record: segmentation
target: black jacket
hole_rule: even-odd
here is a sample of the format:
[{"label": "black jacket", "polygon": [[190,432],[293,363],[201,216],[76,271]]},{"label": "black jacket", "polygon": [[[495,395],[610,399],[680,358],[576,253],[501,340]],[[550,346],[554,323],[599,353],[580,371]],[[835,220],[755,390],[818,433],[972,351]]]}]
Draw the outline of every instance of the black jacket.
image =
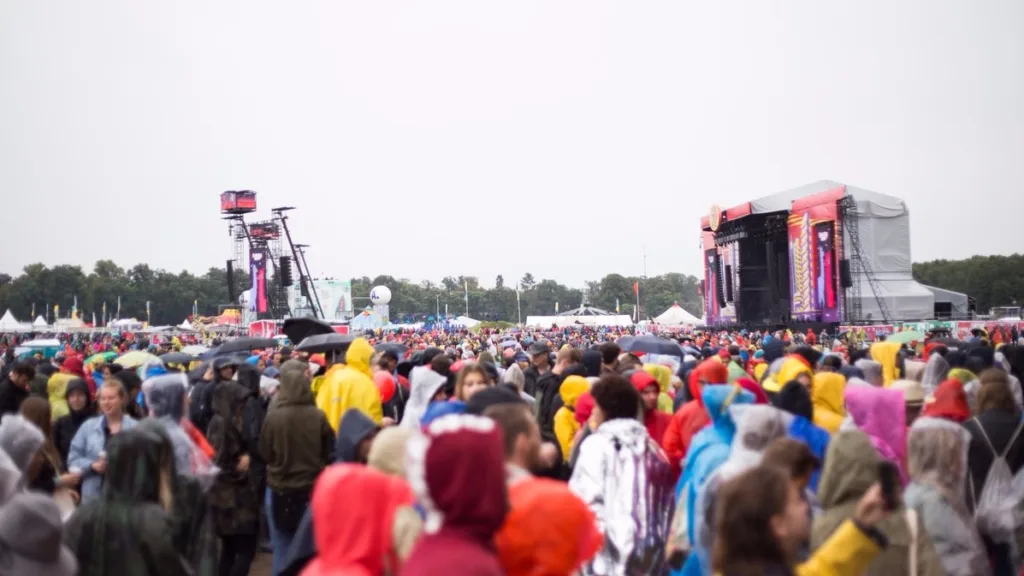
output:
[{"label": "black jacket", "polygon": [[21,404],[30,394],[29,390],[24,389],[17,386],[9,378],[0,383],[0,416],[11,414],[15,414],[19,412]]}]

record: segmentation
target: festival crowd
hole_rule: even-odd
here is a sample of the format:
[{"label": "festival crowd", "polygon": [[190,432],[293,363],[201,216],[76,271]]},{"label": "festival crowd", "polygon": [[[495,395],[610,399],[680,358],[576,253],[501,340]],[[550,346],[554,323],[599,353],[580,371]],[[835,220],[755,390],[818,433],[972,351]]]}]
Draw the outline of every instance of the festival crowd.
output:
[{"label": "festival crowd", "polygon": [[270,553],[274,575],[721,575],[1019,575],[1024,564],[1024,393],[1024,339],[994,344],[983,332],[963,341],[934,337],[908,344],[793,332],[700,332],[667,338],[621,330],[568,328],[549,331],[400,331],[353,336],[321,355],[286,346],[227,353],[185,354],[179,337],[152,344],[144,335],[59,335],[63,346],[52,358],[22,352],[14,335],[0,335],[0,574],[109,576],[186,575],[244,576],[261,549]]}]

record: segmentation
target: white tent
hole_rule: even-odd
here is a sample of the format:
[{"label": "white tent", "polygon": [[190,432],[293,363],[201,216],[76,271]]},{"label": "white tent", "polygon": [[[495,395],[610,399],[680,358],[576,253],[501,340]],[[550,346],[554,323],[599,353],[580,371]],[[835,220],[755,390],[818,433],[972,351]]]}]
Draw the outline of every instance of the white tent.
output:
[{"label": "white tent", "polygon": [[42,316],[38,316],[32,324],[33,328],[47,328],[48,324]]},{"label": "white tent", "polygon": [[176,327],[180,329],[180,330],[189,331],[193,331],[194,329],[188,319],[185,319],[181,324]]},{"label": "white tent", "polygon": [[479,321],[471,318],[467,316],[460,316],[456,318],[450,323],[457,325],[467,328],[471,328],[481,323]]},{"label": "white tent", "polygon": [[692,326],[700,324],[700,320],[695,316],[688,312],[675,302],[671,307],[659,316],[654,319],[659,325],[671,326],[687,325]]},{"label": "white tent", "polygon": [[632,318],[627,315],[604,315],[560,316],[528,316],[525,323],[527,326],[549,327],[553,325],[560,327],[564,327],[577,325],[600,326],[629,326],[633,324]]},{"label": "white tent", "polygon": [[21,332],[26,332],[31,331],[31,326],[20,322],[15,318],[8,308],[0,319],[0,333]]}]

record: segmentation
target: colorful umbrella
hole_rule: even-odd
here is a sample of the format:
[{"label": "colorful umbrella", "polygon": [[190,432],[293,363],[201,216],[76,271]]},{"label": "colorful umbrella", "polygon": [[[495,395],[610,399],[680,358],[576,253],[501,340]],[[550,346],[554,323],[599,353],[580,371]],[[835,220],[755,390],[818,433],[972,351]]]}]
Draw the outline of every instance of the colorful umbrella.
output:
[{"label": "colorful umbrella", "polygon": [[120,357],[113,362],[127,368],[135,368],[154,361],[159,362],[159,357],[144,351],[131,351]]},{"label": "colorful umbrella", "polygon": [[111,351],[109,352],[104,352],[92,355],[87,359],[85,360],[84,365],[87,366],[97,363],[106,363],[116,358],[119,353]]}]

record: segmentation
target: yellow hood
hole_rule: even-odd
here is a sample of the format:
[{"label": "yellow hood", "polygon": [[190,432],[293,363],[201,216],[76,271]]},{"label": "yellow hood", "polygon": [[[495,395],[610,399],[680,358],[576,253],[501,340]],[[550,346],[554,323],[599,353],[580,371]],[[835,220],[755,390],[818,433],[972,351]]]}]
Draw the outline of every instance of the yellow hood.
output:
[{"label": "yellow hood", "polygon": [[574,375],[566,377],[562,384],[559,391],[564,404],[570,408],[574,408],[579,397],[590,389],[590,382],[583,377]]},{"label": "yellow hood", "polygon": [[797,358],[790,357],[785,359],[781,368],[778,374],[774,379],[780,388],[791,381],[795,379],[802,374],[806,374],[813,377],[813,373],[803,361]]},{"label": "yellow hood", "polygon": [[660,392],[667,393],[670,388],[672,373],[671,369],[665,366],[657,364],[643,364],[643,370],[650,375],[658,382]]},{"label": "yellow hood", "polygon": [[813,380],[813,385],[811,390],[812,402],[815,408],[821,408],[845,417],[844,398],[844,393],[846,382],[845,378],[842,374],[830,372],[822,372],[814,375]]},{"label": "yellow hood", "polygon": [[353,341],[348,348],[346,355],[346,365],[364,374],[372,379],[373,375],[370,366],[371,359],[374,351],[366,339],[360,337]]},{"label": "yellow hood", "polygon": [[889,387],[892,382],[902,377],[898,372],[897,363],[898,354],[901,347],[900,343],[886,342],[879,342],[871,345],[870,352],[872,359],[882,365],[884,386]]}]

